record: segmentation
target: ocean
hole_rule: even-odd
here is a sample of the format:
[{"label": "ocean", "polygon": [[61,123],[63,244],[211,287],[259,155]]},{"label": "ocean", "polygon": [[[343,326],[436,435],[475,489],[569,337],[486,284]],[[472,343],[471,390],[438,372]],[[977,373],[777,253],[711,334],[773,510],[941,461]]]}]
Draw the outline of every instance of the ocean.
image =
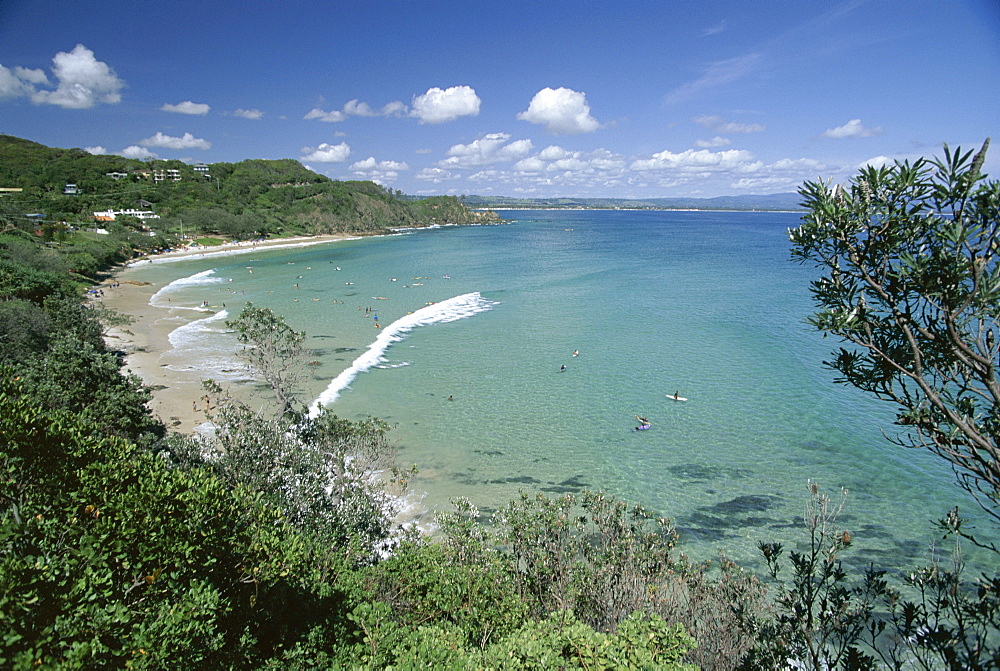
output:
[{"label": "ocean", "polygon": [[[839,522],[856,540],[847,562],[907,568],[925,564],[938,537],[930,524],[955,506],[976,519],[975,503],[955,486],[950,467],[929,453],[895,447],[881,432],[894,433],[892,407],[838,384],[822,363],[838,345],[805,325],[812,306],[807,284],[817,271],[790,261],[787,230],[800,222],[793,212],[502,211],[508,225],[421,229],[390,236],[139,266],[132,277],[164,286],[150,301],[178,324],[160,364],[193,369],[227,384],[251,384],[235,355],[239,345],[224,324],[248,301],[274,309],[296,330],[307,332],[311,375],[300,400],[354,420],[374,415],[391,423],[401,465],[415,464],[420,471],[405,502],[409,517],[433,528],[433,511],[447,509],[452,496],[466,496],[486,514],[525,492],[561,493],[600,489],[676,521],[683,551],[694,559],[712,559],[720,551],[744,565],[759,567],[757,542],[780,541],[791,547],[804,538],[800,528],[811,479],[838,501],[842,487],[849,493]],[[649,430],[637,431],[638,416],[649,419]]]}]

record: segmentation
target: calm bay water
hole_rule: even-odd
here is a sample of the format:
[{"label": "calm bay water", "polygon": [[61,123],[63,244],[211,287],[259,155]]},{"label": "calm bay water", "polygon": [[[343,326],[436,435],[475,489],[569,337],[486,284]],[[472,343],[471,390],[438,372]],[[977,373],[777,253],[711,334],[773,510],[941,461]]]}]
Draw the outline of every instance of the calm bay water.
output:
[{"label": "calm bay water", "polygon": [[[516,222],[506,226],[442,228],[306,248],[184,261],[140,268],[136,278],[169,285],[152,300],[179,324],[161,364],[203,368],[205,376],[240,384],[235,339],[223,323],[247,301],[272,308],[295,329],[307,331],[315,365],[303,401],[319,399],[344,418],[381,417],[394,425],[401,463],[420,467],[407,505],[426,522],[454,496],[467,496],[486,513],[516,497],[519,489],[557,494],[599,488],[676,520],[687,554],[708,559],[720,549],[743,563],[755,564],[758,540],[795,541],[811,478],[836,496],[842,486],[850,491],[842,519],[857,541],[850,561],[907,567],[925,562],[935,537],[929,524],[955,505],[972,514],[975,505],[956,490],[950,470],[931,454],[892,447],[879,430],[892,431],[892,408],[832,382],[834,374],[820,365],[837,343],[809,330],[803,321],[812,309],[807,284],[814,271],[789,262],[787,228],[798,225],[798,215],[781,213],[517,211],[502,214]],[[636,414],[650,419],[651,430],[635,432]],[[207,300],[215,315],[196,312]],[[669,399],[677,391],[687,402]]]}]

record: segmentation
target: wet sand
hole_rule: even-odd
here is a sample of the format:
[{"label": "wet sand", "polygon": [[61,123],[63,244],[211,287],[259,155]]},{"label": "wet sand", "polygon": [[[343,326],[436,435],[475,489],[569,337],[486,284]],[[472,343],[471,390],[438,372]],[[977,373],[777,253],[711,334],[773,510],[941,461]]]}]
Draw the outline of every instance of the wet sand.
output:
[{"label": "wet sand", "polygon": [[[152,391],[151,409],[171,431],[190,433],[207,421],[205,393],[200,373],[165,368],[160,361],[161,355],[172,349],[168,336],[178,325],[176,320],[169,319],[166,310],[149,305],[150,298],[165,284],[149,284],[132,279],[144,263],[162,263],[198,256],[219,256],[253,252],[263,248],[304,246],[353,239],[346,235],[327,235],[305,238],[292,238],[251,243],[230,243],[218,246],[177,251],[147,257],[120,269],[99,287],[105,294],[99,299],[108,307],[134,318],[133,324],[109,329],[105,339],[109,348],[123,351],[126,355],[125,369],[137,375]],[[234,395],[240,397],[239,388],[233,388]]]}]

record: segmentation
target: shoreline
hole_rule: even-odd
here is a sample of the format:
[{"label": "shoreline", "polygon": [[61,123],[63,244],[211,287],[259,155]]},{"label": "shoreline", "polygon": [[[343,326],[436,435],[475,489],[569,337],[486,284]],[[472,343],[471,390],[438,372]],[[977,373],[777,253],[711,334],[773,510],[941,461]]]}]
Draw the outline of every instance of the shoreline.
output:
[{"label": "shoreline", "polygon": [[[248,243],[231,242],[211,247],[178,250],[148,256],[111,270],[107,279],[94,287],[104,292],[98,300],[108,307],[133,318],[132,324],[109,328],[105,334],[105,341],[109,349],[121,351],[125,353],[123,371],[135,374],[152,393],[149,409],[172,431],[190,435],[209,420],[206,415],[206,393],[202,386],[202,376],[195,370],[188,371],[170,368],[160,362],[161,355],[174,349],[169,339],[169,334],[185,323],[211,316],[216,310],[185,310],[184,314],[151,305],[149,301],[154,294],[179,276],[155,283],[135,280],[130,277],[149,265],[199,258],[223,257],[272,249],[302,247],[359,239],[359,235],[334,234],[318,236],[289,238]],[[226,385],[228,391],[239,398],[242,384]]]}]

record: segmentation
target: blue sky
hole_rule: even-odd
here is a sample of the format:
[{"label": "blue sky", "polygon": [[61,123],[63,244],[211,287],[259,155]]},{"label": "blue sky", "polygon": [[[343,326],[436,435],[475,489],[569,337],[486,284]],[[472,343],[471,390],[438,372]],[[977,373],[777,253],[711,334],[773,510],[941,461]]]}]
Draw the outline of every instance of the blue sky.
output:
[{"label": "blue sky", "polygon": [[631,0],[455,1],[391,0],[273,2],[89,0],[0,0],[0,132],[63,148],[77,147],[100,153],[201,162],[291,158],[332,179],[369,179],[410,194],[479,194],[538,197],[696,197],[793,191],[805,179],[844,180],[867,162],[940,154],[942,142],[977,149],[988,135],[997,142],[985,167],[996,177],[1000,169],[1000,4],[994,0],[709,1]]}]

